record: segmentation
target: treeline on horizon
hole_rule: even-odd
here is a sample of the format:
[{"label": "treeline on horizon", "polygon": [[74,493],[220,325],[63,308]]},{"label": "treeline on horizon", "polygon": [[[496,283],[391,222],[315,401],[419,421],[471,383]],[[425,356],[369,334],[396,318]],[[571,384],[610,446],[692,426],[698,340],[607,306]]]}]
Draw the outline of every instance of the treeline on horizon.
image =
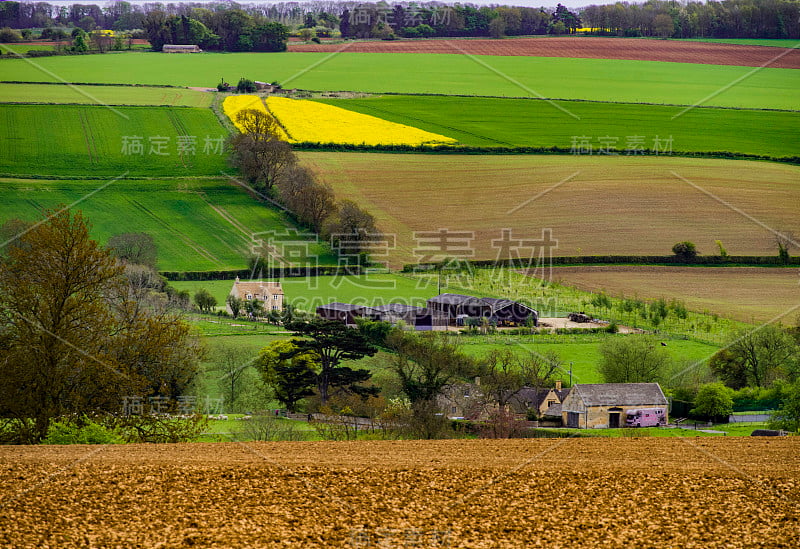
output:
[{"label": "treeline on horizon", "polygon": [[[343,38],[394,38],[476,36],[496,37],[541,34],[570,34],[586,28],[585,33],[613,36],[653,36],[677,38],[800,38],[800,0],[731,0],[681,3],[659,0],[650,0],[643,3],[618,2],[613,4],[591,5],[571,11],[560,5],[556,8],[501,6],[478,6],[467,3],[447,4],[439,2],[286,2],[271,4],[202,3],[132,4],[121,0],[103,7],[93,4],[54,5],[43,2],[0,2],[0,27],[19,28],[79,27],[89,31],[99,28],[121,31],[144,30],[160,43],[198,43],[206,48],[243,51],[257,49],[268,51],[280,48],[266,38],[264,24],[279,23],[291,29],[315,29],[318,37],[336,36],[337,29]],[[270,25],[271,32],[280,31],[279,27]],[[278,32],[278,43],[283,32]]]}]

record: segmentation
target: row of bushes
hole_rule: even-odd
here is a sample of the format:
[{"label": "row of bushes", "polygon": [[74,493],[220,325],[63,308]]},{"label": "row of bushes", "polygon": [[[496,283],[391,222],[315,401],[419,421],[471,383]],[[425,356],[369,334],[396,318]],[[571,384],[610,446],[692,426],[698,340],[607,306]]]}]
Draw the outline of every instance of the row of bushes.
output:
[{"label": "row of bushes", "polygon": [[357,265],[344,266],[346,267],[329,266],[272,267],[264,266],[258,266],[254,269],[202,271],[163,271],[159,273],[169,281],[195,281],[230,280],[238,277],[250,279],[256,272],[261,278],[281,278],[317,276],[352,275],[361,274],[361,267]]},{"label": "row of bushes", "polygon": [[[488,147],[437,145],[433,146],[344,144],[321,143],[307,143],[295,143],[293,147],[298,150],[315,150],[339,152],[400,152],[438,154],[477,154],[481,155],[494,154],[502,155],[519,154],[544,154],[565,155],[574,153],[573,148],[556,146],[546,147]],[[800,164],[800,156],[775,157],[764,155],[749,154],[724,151],[672,151],[668,153],[643,150],[638,152],[636,156],[664,156],[768,161],[793,164]],[[610,156],[626,156],[621,150],[619,154]]]},{"label": "row of bushes", "polygon": [[[604,255],[596,256],[558,256],[547,259],[553,266],[578,265],[582,264],[591,265],[679,265],[702,266],[769,266],[800,265],[800,256],[790,257],[786,263],[777,256],[729,256],[723,257],[718,255],[696,256],[688,260],[675,255],[666,256]],[[530,259],[477,260],[469,261],[470,265],[474,267],[533,267],[540,264],[536,258]],[[434,271],[435,265],[424,264],[405,264],[402,272],[415,272]]]}]

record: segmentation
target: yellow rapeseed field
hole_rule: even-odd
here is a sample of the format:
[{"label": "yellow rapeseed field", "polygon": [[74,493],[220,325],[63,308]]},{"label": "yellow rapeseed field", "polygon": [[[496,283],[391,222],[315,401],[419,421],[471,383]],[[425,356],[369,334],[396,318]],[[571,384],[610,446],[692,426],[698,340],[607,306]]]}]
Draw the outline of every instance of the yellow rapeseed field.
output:
[{"label": "yellow rapeseed field", "polygon": [[279,97],[269,97],[266,101],[267,107],[280,122],[289,134],[291,142],[298,142],[367,145],[411,145],[416,146],[450,144],[456,143],[455,139],[404,125],[390,122],[379,118],[312,101],[291,99]]},{"label": "yellow rapeseed field", "polygon": [[[236,95],[227,97],[223,102],[223,111],[239,130],[243,131],[241,125],[237,123],[236,118],[237,113],[243,110],[250,109],[257,110],[269,114],[261,98],[254,95]],[[290,141],[289,137],[284,133],[278,137],[286,141]]]}]

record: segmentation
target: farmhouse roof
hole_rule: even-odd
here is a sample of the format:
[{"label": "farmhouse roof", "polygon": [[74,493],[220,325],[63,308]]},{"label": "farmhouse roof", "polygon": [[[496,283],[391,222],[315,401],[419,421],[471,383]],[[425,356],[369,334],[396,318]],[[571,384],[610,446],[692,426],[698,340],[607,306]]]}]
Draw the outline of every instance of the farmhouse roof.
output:
[{"label": "farmhouse roof", "polygon": [[516,306],[524,308],[534,313],[537,313],[537,311],[525,304],[515,301],[507,299],[492,298],[486,297],[480,300],[485,303],[491,307],[492,313],[510,306]]},{"label": "farmhouse roof", "polygon": [[575,384],[573,389],[586,406],[634,406],[667,405],[667,400],[658,383],[612,383],[608,384]]},{"label": "farmhouse roof", "polygon": [[251,281],[243,282],[238,279],[235,281],[230,293],[235,296],[240,298],[249,294],[262,296],[267,295],[283,295],[283,290],[280,282],[274,281]]}]

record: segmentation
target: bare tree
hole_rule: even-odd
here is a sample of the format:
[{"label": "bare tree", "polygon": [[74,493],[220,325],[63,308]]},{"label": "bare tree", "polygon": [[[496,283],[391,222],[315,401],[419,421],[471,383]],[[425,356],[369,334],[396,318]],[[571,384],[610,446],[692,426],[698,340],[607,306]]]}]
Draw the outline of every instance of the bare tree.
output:
[{"label": "bare tree", "polygon": [[281,199],[286,206],[296,217],[302,223],[307,225],[316,232],[321,232],[324,223],[336,209],[333,191],[330,186],[317,182],[313,173],[307,168],[296,164],[287,168],[282,175],[276,185]]},{"label": "bare tree", "polygon": [[278,121],[270,114],[260,110],[254,109],[244,109],[236,113],[235,117],[237,127],[245,134],[257,141],[262,141],[279,140],[284,132]]},{"label": "bare tree", "polygon": [[784,263],[788,263],[791,251],[799,245],[792,231],[780,231],[774,233],[774,242],[778,249],[778,253],[779,257]]},{"label": "bare tree", "polygon": [[237,134],[229,139],[228,146],[230,153],[229,160],[232,166],[240,170],[241,174],[257,189],[270,189],[278,180],[285,170],[296,163],[297,159],[290,145],[286,142],[275,139],[266,140],[258,138],[257,134]]}]

